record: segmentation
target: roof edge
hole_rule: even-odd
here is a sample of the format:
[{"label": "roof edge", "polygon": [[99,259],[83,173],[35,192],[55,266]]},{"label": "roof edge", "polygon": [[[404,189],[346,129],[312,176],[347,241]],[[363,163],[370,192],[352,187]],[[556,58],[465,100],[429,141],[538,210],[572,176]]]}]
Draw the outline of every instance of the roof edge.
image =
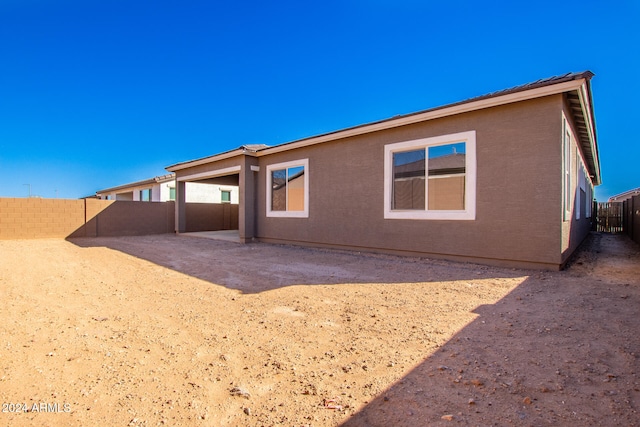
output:
[{"label": "roof edge", "polygon": [[175,179],[175,174],[171,173],[143,180],[125,184],[101,190],[96,191],[96,194],[103,194],[110,193],[129,188],[141,187],[146,185],[166,182]]},{"label": "roof edge", "polygon": [[[302,139],[293,141],[265,149],[258,152],[258,156],[267,155],[302,147],[344,138],[393,128],[449,116],[507,104],[562,93],[573,90],[578,90],[587,78],[591,78],[594,73],[588,72],[577,74],[579,78],[564,79],[560,82],[537,84],[532,88],[528,87],[533,84],[525,85],[447,105],[391,118]],[[526,85],[527,89],[521,89]]]},{"label": "roof edge", "polygon": [[[582,86],[586,83],[590,101],[588,108],[592,108],[590,96],[589,81],[595,74],[588,70],[577,73],[569,73],[498,91],[454,103],[416,112],[338,130],[293,141],[270,147],[261,144],[245,145],[235,149],[215,155],[189,161],[181,162],[164,168],[172,172],[222,160],[241,155],[247,155],[257,157],[278,153],[317,144],[388,129],[473,111],[546,96],[572,91],[580,91]],[[594,148],[597,156],[597,144],[594,140]],[[599,175],[599,158],[596,167]],[[589,111],[592,121],[594,115]],[[596,123],[592,123],[594,130]]]},{"label": "roof edge", "polygon": [[165,167],[166,170],[172,172],[222,160],[238,156],[243,154],[251,156],[256,156],[259,151],[263,150],[269,146],[262,144],[253,144],[251,145],[243,145],[238,148],[214,155],[178,163]]}]

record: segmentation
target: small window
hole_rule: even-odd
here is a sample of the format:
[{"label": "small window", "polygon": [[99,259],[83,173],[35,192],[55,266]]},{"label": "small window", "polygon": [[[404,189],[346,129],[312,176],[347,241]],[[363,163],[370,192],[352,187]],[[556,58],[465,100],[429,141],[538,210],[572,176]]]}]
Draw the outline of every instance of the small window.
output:
[{"label": "small window", "polygon": [[224,203],[230,203],[231,201],[231,191],[221,190],[221,202]]},{"label": "small window", "polygon": [[174,187],[169,187],[169,200],[171,201],[175,201],[176,199],[176,188]]},{"label": "small window", "polygon": [[309,186],[308,177],[308,159],[297,161],[271,165],[267,166],[267,216],[274,217],[308,217],[308,190]]},{"label": "small window", "polygon": [[139,197],[140,195],[140,201],[144,201],[147,202],[151,201],[151,189],[143,189],[145,190],[140,190]]},{"label": "small window", "polygon": [[475,182],[476,178],[475,139],[475,131],[385,145],[385,219],[475,219]]}]

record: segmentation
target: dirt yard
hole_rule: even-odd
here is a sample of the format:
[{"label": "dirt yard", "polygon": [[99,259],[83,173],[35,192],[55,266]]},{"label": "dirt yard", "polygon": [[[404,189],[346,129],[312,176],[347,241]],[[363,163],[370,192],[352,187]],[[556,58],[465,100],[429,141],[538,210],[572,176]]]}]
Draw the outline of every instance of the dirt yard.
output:
[{"label": "dirt yard", "polygon": [[69,426],[389,426],[512,425],[535,426],[640,426],[640,337],[640,248],[624,237],[595,234],[590,239],[568,270],[561,272],[534,272],[428,260],[256,244],[245,245],[174,235],[124,238],[0,241],[0,287],[3,299],[0,311],[0,425]]}]

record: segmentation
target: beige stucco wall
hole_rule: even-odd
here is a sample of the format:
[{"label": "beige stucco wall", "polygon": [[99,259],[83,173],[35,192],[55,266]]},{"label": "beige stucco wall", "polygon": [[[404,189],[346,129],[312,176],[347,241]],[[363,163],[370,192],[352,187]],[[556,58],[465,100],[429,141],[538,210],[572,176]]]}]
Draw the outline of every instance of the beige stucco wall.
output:
[{"label": "beige stucco wall", "polygon": [[[504,260],[522,265],[541,266],[557,266],[562,262],[561,245],[561,133],[563,100],[561,94],[449,117],[270,155],[259,157],[258,190],[266,187],[265,169],[270,164],[309,158],[309,168],[307,175],[310,187],[309,218],[281,218],[265,217],[265,191],[258,192],[256,234],[261,240],[356,248],[392,252],[399,251],[451,258],[461,257],[500,264]],[[477,162],[476,220],[467,221],[383,219],[383,188],[384,144],[467,131],[476,130]]]}]

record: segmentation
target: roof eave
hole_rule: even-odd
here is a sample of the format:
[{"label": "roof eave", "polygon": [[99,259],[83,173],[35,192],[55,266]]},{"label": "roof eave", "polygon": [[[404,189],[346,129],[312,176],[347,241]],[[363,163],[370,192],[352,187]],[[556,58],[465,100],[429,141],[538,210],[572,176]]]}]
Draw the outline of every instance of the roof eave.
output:
[{"label": "roof eave", "polygon": [[229,151],[212,156],[179,163],[166,167],[165,169],[171,172],[175,172],[181,170],[190,168],[231,158],[236,157],[240,155],[257,156],[257,153],[261,150],[251,150],[244,147],[239,147],[241,148],[231,150]]},{"label": "roof eave", "polygon": [[589,168],[595,186],[601,184],[600,168],[590,87],[590,80],[594,73],[588,71],[580,73],[572,73],[559,77],[555,82],[549,79],[464,101],[406,115],[391,118],[307,138],[286,143],[273,147],[250,149],[246,146],[216,155],[190,161],[178,163],[167,167],[166,170],[173,172],[219,161],[242,155],[257,157],[264,156],[346,138],[394,128],[440,118],[542,97],[570,92],[574,93],[579,100],[581,112],[584,116],[585,128],[585,135],[581,139],[582,148],[591,154]]},{"label": "roof eave", "polygon": [[97,191],[96,190],[96,194],[103,194],[116,192],[130,188],[134,188],[156,183],[155,178],[151,178],[146,180],[125,184],[118,186]]},{"label": "roof eave", "polygon": [[599,185],[602,183],[600,162],[599,157],[599,150],[597,142],[595,119],[593,108],[593,101],[591,93],[590,79],[585,79],[585,81],[581,87],[581,94],[585,104],[584,108],[586,113],[588,113],[589,127],[589,139],[588,143],[591,150],[592,150],[593,156],[594,185]]},{"label": "roof eave", "polygon": [[567,98],[576,128],[577,137],[592,183],[596,186],[601,184],[601,174],[595,122],[589,78],[583,80],[579,88],[573,91],[567,92]]},{"label": "roof eave", "polygon": [[364,134],[393,128],[478,110],[562,93],[579,89],[586,79],[579,79],[535,88],[477,100],[468,102],[464,102],[428,110],[422,112],[371,123],[334,132],[287,143],[259,151],[258,156],[268,155],[303,147]]},{"label": "roof eave", "polygon": [[97,191],[96,190],[96,194],[104,194],[116,192],[120,192],[123,190],[132,189],[138,187],[144,187],[144,186],[167,182],[175,179],[175,174],[172,173],[148,179],[125,184]]}]

